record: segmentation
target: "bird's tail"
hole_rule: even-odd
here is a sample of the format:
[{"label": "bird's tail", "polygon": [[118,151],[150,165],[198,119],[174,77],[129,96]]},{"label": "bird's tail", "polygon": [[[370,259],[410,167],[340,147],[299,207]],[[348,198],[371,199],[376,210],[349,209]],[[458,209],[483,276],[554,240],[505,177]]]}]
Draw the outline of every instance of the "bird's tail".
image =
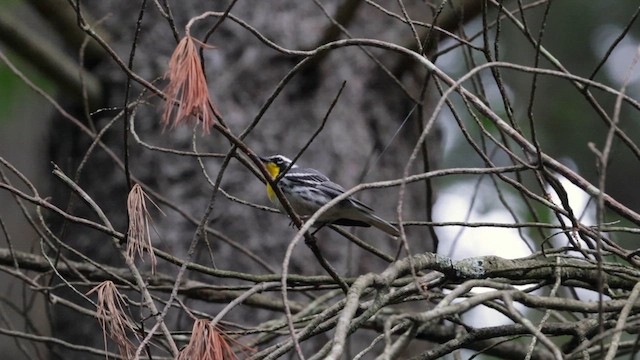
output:
[{"label": "bird's tail", "polygon": [[381,218],[369,212],[362,220],[367,223],[377,228],[394,237],[398,237],[400,234],[399,230],[388,222]]}]

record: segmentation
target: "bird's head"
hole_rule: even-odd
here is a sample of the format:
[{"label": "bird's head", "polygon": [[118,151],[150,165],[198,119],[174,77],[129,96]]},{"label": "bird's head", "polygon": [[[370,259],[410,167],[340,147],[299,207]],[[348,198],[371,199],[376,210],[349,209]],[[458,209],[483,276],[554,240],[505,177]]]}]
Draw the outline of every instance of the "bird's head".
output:
[{"label": "bird's head", "polygon": [[[290,165],[292,161],[288,158],[282,155],[274,155],[267,157],[260,157],[260,159],[265,165],[271,176],[275,178]],[[292,166],[295,167],[296,165]]]}]

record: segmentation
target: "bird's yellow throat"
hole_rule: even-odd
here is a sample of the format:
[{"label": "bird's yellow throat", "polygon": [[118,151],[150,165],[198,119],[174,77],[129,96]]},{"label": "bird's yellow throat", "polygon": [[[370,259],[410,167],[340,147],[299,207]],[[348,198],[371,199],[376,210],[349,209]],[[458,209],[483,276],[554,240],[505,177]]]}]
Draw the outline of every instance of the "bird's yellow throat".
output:
[{"label": "bird's yellow throat", "polygon": [[[276,164],[272,163],[266,163],[266,168],[271,176],[271,177],[275,179],[279,174],[280,173],[280,169]],[[276,202],[277,198],[273,189],[269,183],[267,183],[267,193],[269,198],[272,202]]]}]

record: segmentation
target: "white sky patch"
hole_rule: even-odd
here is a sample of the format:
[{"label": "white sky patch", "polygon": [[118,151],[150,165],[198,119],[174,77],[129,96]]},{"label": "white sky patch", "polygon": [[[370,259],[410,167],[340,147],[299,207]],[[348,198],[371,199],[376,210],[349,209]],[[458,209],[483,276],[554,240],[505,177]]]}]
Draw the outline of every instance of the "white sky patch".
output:
[{"label": "white sky patch", "polygon": [[[592,226],[597,224],[595,202],[589,201],[591,197],[581,189],[562,176],[557,177],[567,194],[569,204],[574,214],[583,225]],[[598,301],[599,297],[597,292],[591,290],[575,288],[577,296],[580,300],[587,301]],[[570,246],[569,241],[564,233],[555,236],[552,243],[555,247]],[[550,194],[553,202],[559,205],[561,204],[559,198],[553,188],[547,187],[546,191]],[[574,237],[576,243],[583,248],[588,248],[582,239]],[[582,254],[578,252],[569,252],[569,254],[578,257],[582,257]],[[571,225],[570,221],[563,216],[566,225]],[[611,299],[605,295],[604,300]]]},{"label": "white sky patch", "polygon": [[[438,253],[457,260],[472,257],[494,255],[506,258],[519,258],[529,256],[531,252],[516,229],[491,227],[469,228],[453,227],[440,227],[436,230],[440,240]],[[481,184],[479,190],[475,189],[476,181],[464,181],[441,190],[434,208],[434,221],[452,221],[514,223],[513,217],[501,205],[491,183],[486,179]],[[589,202],[590,196],[564,177],[557,177],[567,194],[571,208],[582,223],[588,226],[596,224],[596,216],[594,204]],[[503,325],[513,323],[510,319],[494,310],[480,305],[463,314],[463,320],[469,325],[478,327]],[[579,299],[585,301],[598,301],[598,293],[589,290],[575,289]],[[568,241],[564,235],[555,235],[553,242],[554,246],[566,246]],[[509,199],[509,195],[505,193],[507,200],[517,213],[524,210],[517,207],[515,199]],[[547,188],[547,192],[552,195],[552,202],[560,204],[558,196],[551,188]],[[528,310],[516,303],[516,308],[526,316]],[[472,292],[477,293],[490,290],[485,288],[475,288]],[[561,296],[572,297],[569,293],[563,292]],[[479,192],[473,205],[474,192]],[[580,245],[587,247],[580,239]],[[566,225],[571,223],[565,218]],[[581,256],[578,252],[571,255]],[[571,161],[563,158],[564,162]]]},{"label": "white sky patch", "polygon": [[461,137],[460,135],[459,128],[452,114],[448,108],[445,108],[438,116],[438,122],[441,127],[443,135],[443,152],[445,159],[447,155],[452,153],[452,150]]},{"label": "white sky patch", "polygon": [[[442,255],[449,256],[455,259],[461,259],[478,256],[494,255],[506,258],[517,258],[528,256],[531,252],[520,236],[518,230],[513,228],[485,227],[474,228],[453,226],[436,228],[440,242],[438,252]],[[513,224],[514,220],[507,210],[498,206],[497,194],[491,188],[487,178],[480,186],[479,193],[467,220],[465,218],[469,210],[475,189],[475,182],[463,182],[439,191],[438,199],[434,207],[434,220],[442,222],[449,221],[488,222]],[[520,211],[516,207],[515,212]]]},{"label": "white sky patch", "polygon": [[[518,233],[517,229],[512,229],[492,227],[468,228],[455,226],[457,227],[440,227],[436,229],[440,241],[438,253],[456,259],[461,259],[479,256],[494,255],[506,258],[518,258],[528,256],[531,252]],[[497,194],[492,190],[490,182],[486,179],[481,184],[479,190],[474,189],[476,181],[466,181],[441,190],[434,208],[434,221],[457,221],[480,222],[513,223],[513,219],[507,210],[498,207]],[[494,310],[484,306],[477,306],[465,313],[462,318],[466,324],[476,327],[480,327],[504,325],[513,323],[509,318]],[[473,288],[473,294],[493,290],[486,288]],[[471,211],[469,211],[475,190],[479,193]],[[522,313],[526,313],[527,309],[519,304],[514,305]]]},{"label": "white sky patch", "polygon": [[[640,46],[640,41],[629,32],[615,48],[601,71],[604,70],[607,74],[618,86],[623,84],[630,66],[637,53]],[[622,33],[623,28],[612,24],[605,24],[598,27],[594,34],[592,41],[592,47],[597,55],[602,58],[618,36]],[[640,68],[636,67],[633,71],[630,80],[629,85],[640,82]]]},{"label": "white sky patch", "polygon": [[[590,202],[590,196],[577,186],[564,177],[558,176],[559,181],[567,194],[569,204],[574,214],[583,225],[592,226],[596,224],[596,210],[593,202]],[[556,192],[551,187],[547,186],[546,190],[551,196],[552,201],[556,204],[561,207],[561,202]],[[563,216],[565,223],[570,223],[568,219]]]}]

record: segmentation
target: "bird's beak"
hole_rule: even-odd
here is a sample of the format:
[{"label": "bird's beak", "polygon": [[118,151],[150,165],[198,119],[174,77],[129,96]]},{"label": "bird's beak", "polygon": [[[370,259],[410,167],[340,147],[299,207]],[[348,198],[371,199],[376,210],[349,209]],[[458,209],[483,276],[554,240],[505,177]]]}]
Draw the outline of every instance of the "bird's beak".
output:
[{"label": "bird's beak", "polygon": [[261,156],[259,156],[260,161],[266,164],[266,163],[270,162],[269,159]]}]

